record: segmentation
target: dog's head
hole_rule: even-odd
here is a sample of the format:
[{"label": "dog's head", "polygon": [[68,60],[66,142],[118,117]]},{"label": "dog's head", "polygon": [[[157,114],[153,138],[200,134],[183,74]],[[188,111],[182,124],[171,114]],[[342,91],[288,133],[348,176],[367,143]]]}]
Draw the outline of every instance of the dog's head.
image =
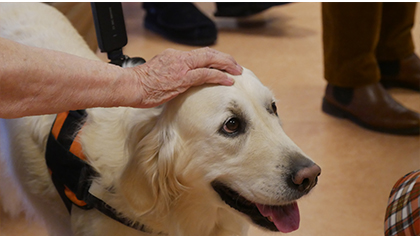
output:
[{"label": "dog's head", "polygon": [[[181,202],[183,197],[190,198],[190,204],[202,205],[209,204],[208,208],[224,209],[246,217],[258,225],[269,230],[287,232],[297,229],[299,222],[299,213],[295,201],[309,192],[316,184],[321,169],[295,145],[283,131],[277,112],[276,103],[272,94],[256,77],[251,71],[244,69],[243,75],[235,77],[235,84],[231,86],[222,86],[208,85],[191,89],[166,104],[150,132],[139,141],[134,151],[135,155],[131,159],[123,175],[123,189],[137,189],[126,192],[125,197],[135,208],[144,213],[163,203],[168,209]],[[144,193],[144,186],[151,190],[148,195]]]}]

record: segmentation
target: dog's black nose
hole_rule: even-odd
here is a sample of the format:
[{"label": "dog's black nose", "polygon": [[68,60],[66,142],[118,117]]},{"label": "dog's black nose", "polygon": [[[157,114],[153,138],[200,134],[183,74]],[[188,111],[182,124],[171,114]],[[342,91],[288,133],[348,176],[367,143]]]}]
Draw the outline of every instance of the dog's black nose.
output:
[{"label": "dog's black nose", "polygon": [[318,177],[321,173],[321,168],[317,165],[314,162],[311,166],[302,168],[292,175],[292,181],[296,189],[301,192],[308,192],[317,184],[318,178]]}]

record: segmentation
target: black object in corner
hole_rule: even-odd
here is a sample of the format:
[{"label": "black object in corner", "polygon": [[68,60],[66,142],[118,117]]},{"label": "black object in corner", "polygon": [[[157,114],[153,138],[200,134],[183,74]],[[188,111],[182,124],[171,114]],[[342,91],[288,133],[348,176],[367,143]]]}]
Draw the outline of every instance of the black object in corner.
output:
[{"label": "black object in corner", "polygon": [[127,43],[127,35],[125,25],[124,17],[121,3],[104,2],[102,3],[91,3],[91,6],[94,20],[96,33],[98,41],[98,45],[101,51],[107,53],[109,58],[113,64],[121,65],[123,60],[127,57],[123,54],[122,49]]}]

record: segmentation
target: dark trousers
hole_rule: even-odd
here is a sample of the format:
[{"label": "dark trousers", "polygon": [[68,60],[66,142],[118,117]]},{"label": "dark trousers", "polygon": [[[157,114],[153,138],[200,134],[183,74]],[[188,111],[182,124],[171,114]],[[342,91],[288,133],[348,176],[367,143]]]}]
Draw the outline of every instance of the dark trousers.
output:
[{"label": "dark trousers", "polygon": [[414,53],[414,47],[411,32],[414,22],[416,3],[322,3],[322,10],[323,38],[324,60],[324,74],[327,81],[332,85],[344,87],[358,87],[374,83],[379,82],[380,78],[380,73],[377,61],[393,61],[400,60]]}]

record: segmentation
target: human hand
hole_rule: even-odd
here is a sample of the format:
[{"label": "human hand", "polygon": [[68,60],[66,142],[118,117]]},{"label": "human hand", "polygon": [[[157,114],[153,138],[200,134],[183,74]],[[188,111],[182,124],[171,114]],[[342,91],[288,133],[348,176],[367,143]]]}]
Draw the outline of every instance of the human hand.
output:
[{"label": "human hand", "polygon": [[219,84],[228,86],[234,84],[234,80],[222,71],[235,75],[240,75],[242,72],[242,67],[237,64],[233,57],[229,55],[210,48],[203,48],[187,52],[168,49],[153,58],[144,64],[136,67],[130,68],[136,72],[138,81],[138,97],[133,106],[144,108],[154,107],[170,100],[180,94],[186,91],[189,87],[210,83]]}]

